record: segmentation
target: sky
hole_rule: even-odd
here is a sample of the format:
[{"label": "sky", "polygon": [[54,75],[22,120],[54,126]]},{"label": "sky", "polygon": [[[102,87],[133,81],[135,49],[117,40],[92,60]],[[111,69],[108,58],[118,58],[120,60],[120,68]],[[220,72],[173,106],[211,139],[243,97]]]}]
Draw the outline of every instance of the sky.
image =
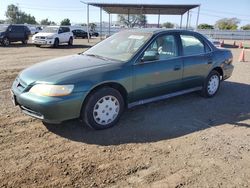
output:
[{"label": "sky", "polygon": [[[5,13],[8,5],[13,4],[18,5],[21,10],[36,17],[36,20],[39,21],[46,18],[57,23],[58,23],[65,18],[69,18],[73,24],[82,23],[87,23],[87,6],[78,0],[0,0],[0,19],[5,19]],[[229,18],[236,17],[241,19],[240,26],[250,24],[250,0],[185,0],[156,0],[125,0],[118,2],[122,3],[149,4],[153,4],[157,2],[157,4],[201,4],[200,12],[199,23],[203,23],[214,24],[218,20],[222,18]],[[95,7],[90,6],[90,22],[100,22],[100,9]],[[169,22],[180,24],[180,16],[162,15],[160,19],[160,23]],[[191,14],[191,26],[195,26],[198,9],[192,9]],[[158,15],[147,15],[148,23],[158,23]],[[118,3],[117,1],[111,0],[97,0],[93,1],[89,0],[82,0],[88,2],[114,3]],[[108,14],[103,11],[103,21],[108,21]],[[116,22],[117,18],[117,15],[112,15],[111,20]],[[183,24],[186,20],[186,14],[183,18]]]}]

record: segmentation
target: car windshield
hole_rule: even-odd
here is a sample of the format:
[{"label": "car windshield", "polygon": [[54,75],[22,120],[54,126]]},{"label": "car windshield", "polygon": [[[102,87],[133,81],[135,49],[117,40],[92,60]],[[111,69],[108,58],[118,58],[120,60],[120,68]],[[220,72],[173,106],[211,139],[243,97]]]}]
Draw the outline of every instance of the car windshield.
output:
[{"label": "car windshield", "polygon": [[57,33],[58,31],[58,27],[46,27],[40,32],[47,33]]},{"label": "car windshield", "polygon": [[2,32],[6,31],[6,30],[8,26],[9,25],[0,25],[0,32]]},{"label": "car windshield", "polygon": [[125,31],[115,34],[94,46],[82,54],[89,55],[99,57],[103,57],[103,58],[116,60],[121,61],[127,61],[132,58],[137,51],[149,40],[152,35],[151,33],[136,32],[128,31]]}]

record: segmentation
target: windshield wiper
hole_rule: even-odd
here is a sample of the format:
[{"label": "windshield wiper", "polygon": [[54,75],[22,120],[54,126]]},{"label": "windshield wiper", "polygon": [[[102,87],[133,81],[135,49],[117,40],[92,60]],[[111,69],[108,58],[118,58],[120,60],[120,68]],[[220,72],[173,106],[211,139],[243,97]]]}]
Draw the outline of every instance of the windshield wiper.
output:
[{"label": "windshield wiper", "polygon": [[107,60],[111,60],[108,58],[106,58],[102,56],[94,54],[83,54],[83,55],[95,57],[100,59]]}]

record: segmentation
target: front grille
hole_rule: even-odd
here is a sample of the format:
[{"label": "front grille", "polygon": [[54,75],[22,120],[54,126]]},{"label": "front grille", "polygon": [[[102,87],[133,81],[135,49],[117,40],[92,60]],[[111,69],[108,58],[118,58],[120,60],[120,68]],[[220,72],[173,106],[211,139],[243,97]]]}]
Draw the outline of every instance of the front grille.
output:
[{"label": "front grille", "polygon": [[14,82],[14,86],[21,92],[23,92],[27,86],[27,84],[18,77],[17,77]]},{"label": "front grille", "polygon": [[34,38],[39,39],[45,39],[45,37],[41,36],[37,36]]}]

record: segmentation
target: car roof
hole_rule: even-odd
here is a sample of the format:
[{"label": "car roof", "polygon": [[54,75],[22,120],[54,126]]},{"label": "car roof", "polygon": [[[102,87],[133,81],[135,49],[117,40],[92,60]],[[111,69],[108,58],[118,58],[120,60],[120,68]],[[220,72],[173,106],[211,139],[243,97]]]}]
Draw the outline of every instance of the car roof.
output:
[{"label": "car roof", "polygon": [[164,32],[178,32],[193,33],[198,33],[193,31],[181,29],[174,29],[158,28],[140,28],[138,29],[132,29],[128,31],[134,32],[138,32],[147,33],[156,34]]},{"label": "car roof", "polygon": [[29,27],[27,25],[21,24],[9,24],[9,26],[20,26]]}]

